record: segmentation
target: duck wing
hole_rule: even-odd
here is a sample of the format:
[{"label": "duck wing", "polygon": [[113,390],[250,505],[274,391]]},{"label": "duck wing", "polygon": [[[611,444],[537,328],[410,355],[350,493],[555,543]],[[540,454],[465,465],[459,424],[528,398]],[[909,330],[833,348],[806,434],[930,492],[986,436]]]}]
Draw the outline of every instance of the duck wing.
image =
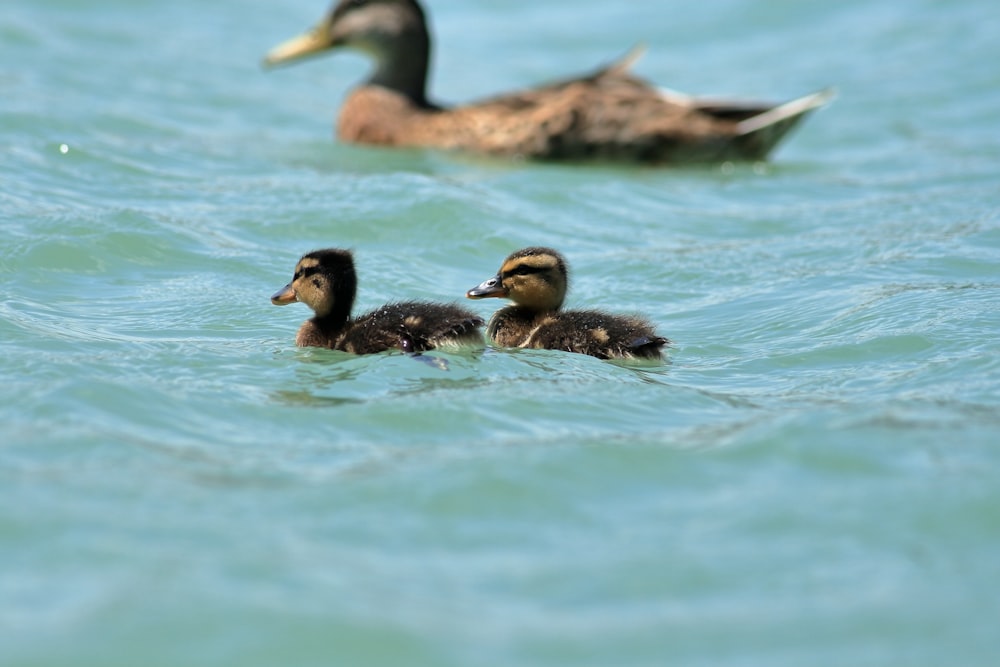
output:
[{"label": "duck wing", "polygon": [[681,163],[763,159],[806,114],[828,102],[833,93],[824,90],[781,105],[697,98],[657,88],[628,71],[643,51],[636,48],[621,59],[588,74],[442,111],[427,118],[420,143],[464,150],[537,159],[602,159],[657,163]]}]

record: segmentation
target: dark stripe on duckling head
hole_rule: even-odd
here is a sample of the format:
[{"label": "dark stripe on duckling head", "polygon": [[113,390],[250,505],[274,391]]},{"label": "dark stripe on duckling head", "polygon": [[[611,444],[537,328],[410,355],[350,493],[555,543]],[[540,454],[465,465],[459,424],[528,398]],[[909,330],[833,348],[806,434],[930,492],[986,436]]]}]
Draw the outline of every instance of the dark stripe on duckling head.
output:
[{"label": "dark stripe on duckling head", "polygon": [[308,266],[300,266],[293,277],[296,279],[307,278],[320,272],[321,271],[320,267],[316,265]]},{"label": "dark stripe on duckling head", "polygon": [[554,267],[550,266],[536,266],[525,264],[520,264],[507,271],[503,272],[502,276],[506,278],[511,276],[528,275],[546,272],[548,272]]},{"label": "dark stripe on duckling head", "polygon": [[304,255],[296,264],[293,276],[293,281],[312,275],[319,271],[319,260],[309,255]]},{"label": "dark stripe on duckling head", "polygon": [[501,275],[505,277],[513,275],[529,275],[535,273],[541,273],[554,270],[564,276],[568,274],[567,265],[562,255],[553,249],[545,247],[528,247],[517,251],[508,256],[501,268]]}]

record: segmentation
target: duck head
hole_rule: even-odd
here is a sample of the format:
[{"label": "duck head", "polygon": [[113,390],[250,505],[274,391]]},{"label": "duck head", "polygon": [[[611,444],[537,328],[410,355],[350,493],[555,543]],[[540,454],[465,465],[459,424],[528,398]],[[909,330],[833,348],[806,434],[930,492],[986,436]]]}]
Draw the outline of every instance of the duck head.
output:
[{"label": "duck head", "polygon": [[350,48],[366,53],[374,59],[376,68],[368,83],[383,86],[405,94],[420,102],[424,102],[425,84],[430,51],[430,39],[423,10],[415,0],[339,0],[314,28],[275,47],[264,57],[265,67],[289,63],[333,49]]},{"label": "duck head", "polygon": [[568,283],[568,270],[564,258],[556,251],[550,248],[538,247],[530,247],[516,251],[506,258],[496,275],[468,291],[466,296],[471,299],[477,299],[494,297],[507,298],[516,304],[537,311],[554,311],[560,308],[564,300]]},{"label": "duck head", "polygon": [[325,249],[307,253],[297,263],[291,282],[270,297],[273,305],[286,305],[297,301],[305,304],[315,312],[317,317],[322,319],[332,317],[345,320],[349,317],[356,293],[357,280],[351,253],[347,250],[333,249]]}]

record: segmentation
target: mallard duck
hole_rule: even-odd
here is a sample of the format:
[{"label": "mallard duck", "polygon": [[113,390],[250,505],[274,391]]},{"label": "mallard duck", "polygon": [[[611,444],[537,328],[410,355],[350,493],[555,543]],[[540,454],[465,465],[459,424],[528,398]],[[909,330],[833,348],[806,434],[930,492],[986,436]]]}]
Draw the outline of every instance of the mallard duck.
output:
[{"label": "mallard duck", "polygon": [[479,329],[484,323],[483,319],[459,306],[418,301],[406,301],[387,304],[355,318],[350,317],[356,293],[357,280],[351,251],[339,249],[323,249],[304,254],[298,262],[291,282],[271,297],[272,304],[281,305],[301,301],[315,312],[315,316],[302,324],[296,336],[296,345],[300,347],[322,347],[360,354],[376,353],[397,348],[409,353],[417,353],[438,347],[483,343]]},{"label": "mallard duck", "polygon": [[283,64],[330,49],[351,48],[365,52],[376,60],[371,78],[347,95],[336,126],[339,139],[351,143],[437,148],[541,160],[607,159],[648,163],[698,163],[764,159],[780,141],[806,114],[830,101],[832,91],[820,91],[780,105],[697,98],[658,89],[628,72],[642,50],[634,50],[622,59],[586,75],[453,108],[438,106],[427,99],[426,84],[431,43],[423,10],[416,0],[339,0],[315,28],[274,48],[265,56],[265,66]]},{"label": "mallard duck", "polygon": [[661,359],[661,348],[670,342],[655,333],[650,323],[641,317],[616,315],[594,310],[560,311],[568,286],[568,271],[565,259],[554,249],[542,247],[529,247],[514,252],[505,259],[497,275],[468,290],[466,297],[473,299],[499,297],[511,299],[514,304],[498,310],[489,321],[486,335],[500,346],[560,350],[585,354],[604,359]]}]

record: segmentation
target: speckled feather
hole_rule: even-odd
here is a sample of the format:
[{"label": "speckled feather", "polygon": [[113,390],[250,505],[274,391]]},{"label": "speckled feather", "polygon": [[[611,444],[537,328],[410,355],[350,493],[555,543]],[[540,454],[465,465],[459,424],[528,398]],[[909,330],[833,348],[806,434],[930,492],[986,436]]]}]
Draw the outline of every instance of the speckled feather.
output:
[{"label": "speckled feather", "polygon": [[386,305],[347,321],[340,326],[326,327],[321,318],[313,318],[303,323],[296,337],[296,345],[302,347],[321,347],[359,354],[377,353],[393,349],[400,349],[407,352],[421,352],[439,347],[482,342],[478,329],[485,323],[482,319],[457,306],[419,301],[407,301]]},{"label": "speckled feather", "polygon": [[490,320],[486,335],[500,346],[560,350],[585,354],[603,359],[623,358],[660,359],[662,347],[668,343],[667,339],[657,335],[648,321],[641,317],[617,315],[591,310],[577,310],[540,313],[518,306],[508,306],[496,312]]}]

